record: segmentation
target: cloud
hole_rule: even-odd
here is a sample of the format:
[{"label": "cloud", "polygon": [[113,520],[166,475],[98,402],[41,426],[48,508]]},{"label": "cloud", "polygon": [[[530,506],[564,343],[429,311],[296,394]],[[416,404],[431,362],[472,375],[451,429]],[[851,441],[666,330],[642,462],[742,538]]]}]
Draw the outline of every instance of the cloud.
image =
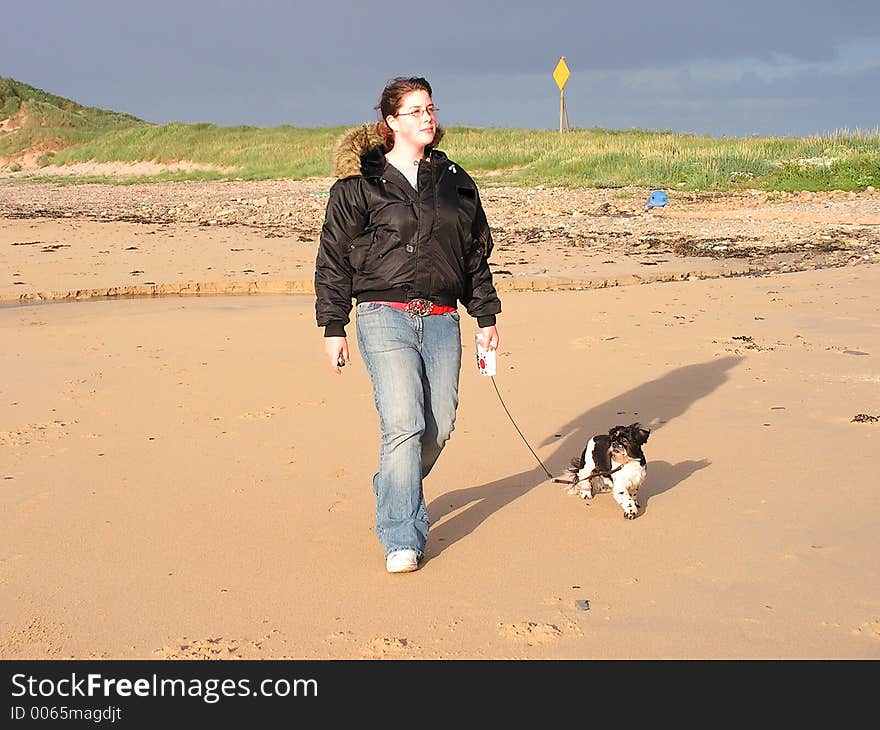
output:
[{"label": "cloud", "polygon": [[59,0],[53,3],[17,3],[4,10],[4,28],[13,28],[0,47],[0,73],[89,105],[125,111],[152,121],[211,121],[222,124],[326,126],[355,124],[374,117],[373,109],[383,84],[395,75],[424,75],[433,83],[444,123],[549,128],[558,124],[558,92],[549,74],[563,54],[573,74],[566,89],[571,124],[583,126],[666,128],[715,134],[753,133],[801,134],[837,126],[859,126],[879,118],[877,97],[880,19],[875,0],[837,0],[832,9],[826,0],[741,0],[722,4],[691,0],[590,2],[567,0],[539,4],[494,0],[450,0],[401,14],[394,7],[343,0],[332,3],[207,0],[159,1],[138,5],[107,0]]}]

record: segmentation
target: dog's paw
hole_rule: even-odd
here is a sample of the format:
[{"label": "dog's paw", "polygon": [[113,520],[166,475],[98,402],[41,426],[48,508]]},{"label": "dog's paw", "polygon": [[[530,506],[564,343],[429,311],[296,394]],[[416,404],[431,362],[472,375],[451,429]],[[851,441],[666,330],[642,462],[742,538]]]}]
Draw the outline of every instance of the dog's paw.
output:
[{"label": "dog's paw", "polygon": [[624,515],[625,519],[629,520],[633,520],[637,517],[639,505],[635,504],[636,506],[624,509]]},{"label": "dog's paw", "polygon": [[593,495],[591,490],[587,489],[579,489],[578,493],[581,498],[585,500],[592,499]]}]

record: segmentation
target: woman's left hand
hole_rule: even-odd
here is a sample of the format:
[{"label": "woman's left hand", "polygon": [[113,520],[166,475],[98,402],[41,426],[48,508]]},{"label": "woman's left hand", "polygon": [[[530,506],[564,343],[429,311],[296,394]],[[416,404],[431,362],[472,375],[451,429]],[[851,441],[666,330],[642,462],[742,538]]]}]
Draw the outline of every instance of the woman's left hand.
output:
[{"label": "woman's left hand", "polygon": [[499,343],[499,335],[495,325],[488,327],[481,327],[479,333],[481,346],[490,350],[497,350]]}]

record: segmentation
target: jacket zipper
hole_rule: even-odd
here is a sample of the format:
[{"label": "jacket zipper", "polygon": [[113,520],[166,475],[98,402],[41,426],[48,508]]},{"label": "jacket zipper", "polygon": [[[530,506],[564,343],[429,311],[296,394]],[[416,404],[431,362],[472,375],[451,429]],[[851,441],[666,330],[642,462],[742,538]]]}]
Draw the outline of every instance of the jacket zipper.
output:
[{"label": "jacket zipper", "polygon": [[[409,206],[412,210],[417,222],[416,241],[409,244],[415,248],[414,253],[417,254],[421,228],[421,217],[419,207],[409,193],[414,190],[407,180],[406,183],[407,188],[402,184],[382,176],[381,181],[386,184],[390,184],[395,186],[402,191],[405,199],[405,204]],[[398,170],[398,174],[403,175]]]}]

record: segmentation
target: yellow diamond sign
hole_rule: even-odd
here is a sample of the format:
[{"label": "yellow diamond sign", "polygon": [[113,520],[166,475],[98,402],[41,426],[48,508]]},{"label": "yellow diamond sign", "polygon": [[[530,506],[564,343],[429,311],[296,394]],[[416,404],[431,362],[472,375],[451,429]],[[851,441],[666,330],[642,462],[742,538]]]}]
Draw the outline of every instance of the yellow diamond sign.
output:
[{"label": "yellow diamond sign", "polygon": [[553,72],[553,77],[559,89],[563,89],[570,75],[570,71],[563,56],[559,60]]}]

